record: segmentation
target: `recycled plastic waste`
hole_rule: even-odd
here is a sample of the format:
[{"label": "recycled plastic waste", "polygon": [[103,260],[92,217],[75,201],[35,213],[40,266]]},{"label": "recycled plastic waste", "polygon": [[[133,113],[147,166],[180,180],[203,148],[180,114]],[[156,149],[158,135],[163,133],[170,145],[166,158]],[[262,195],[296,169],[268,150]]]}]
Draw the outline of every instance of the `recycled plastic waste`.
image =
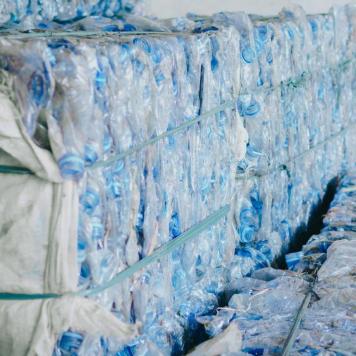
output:
[{"label": "recycled plastic waste", "polygon": [[[355,228],[356,177],[354,169],[341,180],[335,197],[323,221],[325,226],[319,234],[312,237],[303,248],[299,262],[292,265],[293,271],[283,271],[268,267],[256,271],[249,277],[235,279],[229,288],[234,292],[226,307],[218,308],[215,315],[198,316],[197,321],[203,325],[208,335],[214,338],[208,341],[214,346],[214,340],[222,331],[234,324],[243,336],[241,350],[236,348],[231,351],[255,355],[280,355],[299,308],[313,284],[311,304],[302,317],[302,321],[291,349],[291,354],[310,355],[327,353],[331,355],[354,354],[356,350],[354,341],[356,330],[355,309],[355,285],[354,281],[356,241]],[[297,252],[286,256],[287,262],[296,259]],[[312,275],[317,273],[316,282]],[[226,343],[232,342],[233,336]]]},{"label": "recycled plastic waste", "polygon": [[9,28],[20,25],[21,28],[34,28],[47,29],[46,21],[54,21],[60,23],[64,23],[78,20],[88,16],[95,16],[112,17],[129,13],[142,14],[145,8],[143,0],[73,0],[69,1],[65,0],[43,0],[39,1],[25,0],[3,0],[0,5],[0,27]]},{"label": "recycled plastic waste", "polygon": [[[80,191],[78,204],[79,214],[77,241],[78,288],[90,290],[101,285],[193,226],[226,204],[231,204],[231,214],[190,242],[120,284],[91,297],[122,321],[141,324],[141,335],[129,345],[121,345],[100,335],[92,339],[76,330],[64,330],[53,352],[57,355],[70,353],[136,355],[183,353],[186,331],[195,330],[199,317],[212,311],[218,305],[218,297],[235,280],[267,267],[287,246],[297,227],[308,218],[313,205],[318,202],[330,179],[355,161],[351,143],[355,132],[355,67],[353,55],[355,40],[355,6],[332,8],[329,14],[308,16],[298,7],[283,10],[278,18],[267,19],[240,13],[220,13],[207,18],[195,17],[155,21],[133,16],[117,19],[89,17],[68,24],[46,21],[53,34],[39,38],[21,33],[19,38],[0,37],[0,67],[1,89],[10,94],[20,112],[26,132],[38,146],[51,151],[65,180],[76,181]],[[271,312],[277,309],[277,295],[270,301],[259,295],[252,311],[248,311],[250,300],[238,297],[231,307],[236,307],[244,325],[261,317],[261,329],[265,326],[263,309]],[[288,326],[302,295],[304,280],[298,277],[278,276],[263,288],[290,288],[290,292],[301,294],[284,310]],[[73,31],[104,32],[106,37],[73,36]],[[61,35],[61,31],[69,31],[68,36]],[[254,347],[253,341],[243,347]]]}]

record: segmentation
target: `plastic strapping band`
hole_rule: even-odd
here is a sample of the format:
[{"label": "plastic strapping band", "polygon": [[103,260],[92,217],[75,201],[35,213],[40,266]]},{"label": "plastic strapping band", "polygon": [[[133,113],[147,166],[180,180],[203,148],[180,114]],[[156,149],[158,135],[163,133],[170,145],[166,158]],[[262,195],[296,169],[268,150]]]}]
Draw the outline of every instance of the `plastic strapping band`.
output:
[{"label": "plastic strapping band", "polygon": [[4,165],[0,165],[0,173],[7,174],[27,175],[33,175],[34,173],[30,170],[26,168],[21,167],[9,166]]},{"label": "plastic strapping band", "polygon": [[313,279],[305,296],[300,306],[293,322],[292,327],[284,344],[283,349],[281,356],[289,356],[292,348],[294,344],[300,324],[308,307],[310,303],[314,288],[317,281],[317,270],[312,274]]},{"label": "plastic strapping band", "polygon": [[331,352],[335,352],[337,355],[348,356],[355,356],[355,354],[356,353],[352,352],[338,348],[337,348],[330,347],[330,348],[326,349]]},{"label": "plastic strapping band", "polygon": [[[117,155],[114,155],[106,160],[96,162],[96,163],[89,167],[91,169],[101,168],[109,165],[114,162],[118,161],[138,152],[147,147],[167,137],[172,136],[197,123],[205,120],[211,116],[216,114],[228,108],[232,108],[236,105],[234,100],[230,100],[208,111],[203,114],[198,116],[191,120],[187,121],[173,129],[167,131],[143,142],[134,147],[127,150]],[[32,171],[26,168],[10,166],[0,165],[0,173],[17,174],[34,174]]]},{"label": "plastic strapping band", "polygon": [[[77,31],[73,30],[65,31],[44,31],[22,32],[14,32],[3,30],[5,31],[0,31],[0,38],[13,39],[38,39],[71,37],[74,38],[94,38],[98,39],[102,38],[105,39],[113,37],[118,38],[128,38],[136,36],[148,36],[152,37],[161,36],[163,37],[168,36],[184,36],[199,35],[191,32],[156,31],[121,31],[117,32],[111,31]],[[218,31],[210,31],[208,32],[204,32],[204,34],[209,35],[209,33],[214,33]]]},{"label": "plastic strapping band", "polygon": [[356,121],[355,123],[350,124],[339,131],[327,137],[313,146],[308,149],[303,151],[299,154],[287,160],[283,163],[278,164],[274,165],[265,171],[260,172],[246,173],[241,173],[236,176],[236,180],[245,180],[254,178],[258,178],[266,176],[274,172],[283,170],[283,167],[287,166],[291,163],[294,162],[318,148],[328,143],[334,139],[338,137],[347,131],[347,130],[356,125]]},{"label": "plastic strapping band", "polygon": [[310,290],[305,297],[299,309],[293,324],[292,329],[291,329],[283,349],[282,356],[289,356],[292,347],[295,341],[297,335],[296,335],[300,325],[302,319],[309,304],[311,299],[312,293]]},{"label": "plastic strapping band", "polygon": [[150,255],[145,257],[126,269],[118,273],[110,280],[95,288],[87,290],[83,290],[75,292],[62,294],[24,294],[0,293],[0,300],[25,300],[48,299],[59,298],[65,296],[90,296],[95,295],[103,291],[120,283],[126,279],[134,275],[135,273],[156,261],[166,256],[170,253],[189,241],[193,240],[195,238],[201,233],[214,225],[220,220],[227,215],[230,209],[230,205],[226,205],[215,212],[200,222],[192,226],[191,228],[174,239],[168,242],[157,249]]},{"label": "plastic strapping band", "polygon": [[167,131],[157,136],[147,140],[128,150],[117,155],[114,155],[106,160],[100,161],[89,167],[93,169],[107,166],[116,161],[126,158],[126,157],[138,152],[147,147],[163,139],[181,132],[185,129],[190,127],[196,123],[201,122],[214,115],[228,108],[233,108],[236,104],[235,100],[229,100],[218,106],[193,119],[187,121],[173,129]]}]

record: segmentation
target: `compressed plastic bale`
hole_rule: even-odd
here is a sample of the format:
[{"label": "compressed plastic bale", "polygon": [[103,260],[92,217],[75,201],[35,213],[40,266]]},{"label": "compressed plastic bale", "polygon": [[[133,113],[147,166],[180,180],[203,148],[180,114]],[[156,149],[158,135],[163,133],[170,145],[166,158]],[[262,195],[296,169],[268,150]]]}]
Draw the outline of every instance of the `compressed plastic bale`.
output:
[{"label": "compressed plastic bale", "polygon": [[30,28],[35,25],[46,29],[46,25],[41,21],[54,20],[58,22],[68,22],[77,20],[87,16],[101,16],[112,17],[128,13],[142,13],[144,8],[143,1],[139,0],[126,0],[122,1],[116,0],[112,0],[104,2],[96,0],[85,1],[81,0],[69,1],[58,0],[52,1],[31,1],[29,0],[13,1],[6,0],[2,2],[0,9],[0,23],[2,26],[9,27],[19,24],[23,24]]},{"label": "compressed plastic bale", "polygon": [[[252,277],[234,278],[229,287],[229,305],[218,309],[216,314],[197,317],[198,322],[203,325],[207,333],[213,340],[233,324],[237,324],[242,333],[242,351],[252,354],[258,353],[279,354],[284,351],[285,343],[295,323],[295,318],[306,295],[312,290],[315,297],[311,299],[310,305],[304,312],[300,326],[296,330],[295,341],[292,345],[292,352],[305,354],[329,352],[355,353],[355,346],[352,340],[355,329],[355,319],[352,312],[355,304],[354,261],[354,249],[355,235],[351,228],[354,224],[355,186],[355,177],[353,169],[340,180],[336,194],[324,219],[325,228],[318,235],[314,235],[299,252],[288,254],[285,258],[289,268],[297,268],[299,272],[286,271],[269,268],[260,269],[252,273]],[[313,276],[317,273],[317,279]]]},{"label": "compressed plastic bale", "polygon": [[[72,181],[63,182],[57,166],[50,153],[33,144],[19,118],[19,112],[6,94],[1,93],[0,98],[3,110],[0,117],[2,130],[0,136],[1,162],[17,162],[31,168],[38,175],[4,175],[1,180],[1,208],[4,221],[1,230],[1,240],[3,256],[1,265],[2,293],[36,294],[45,293],[61,293],[75,291],[77,282],[76,249],[76,240],[78,212],[77,208],[78,192],[76,183]],[[56,341],[62,331],[72,326],[89,334],[100,332],[118,339],[118,342],[126,343],[134,336],[137,330],[136,326],[128,325],[116,320],[113,316],[94,302],[77,297],[56,300],[36,301],[11,301],[1,300],[0,307],[2,311],[0,347],[2,354],[26,355],[47,354],[52,352]],[[19,327],[18,319],[22,320]]]},{"label": "compressed plastic bale", "polygon": [[[80,196],[80,203],[83,209],[80,217],[79,226],[79,232],[78,249],[79,247],[78,261],[80,264],[81,275],[80,280],[80,285],[88,287],[88,276],[92,279],[93,283],[99,283],[108,276],[112,275],[113,271],[110,266],[115,266],[117,262],[113,261],[113,256],[109,253],[104,253],[100,251],[97,252],[93,251],[87,254],[88,257],[82,257],[84,251],[88,249],[87,234],[92,235],[94,239],[92,246],[96,248],[102,244],[101,240],[103,237],[103,230],[101,230],[104,225],[101,221],[102,216],[99,209],[102,209],[103,205],[100,205],[105,202],[105,195],[114,199],[119,197],[119,195],[122,196],[120,190],[120,185],[116,185],[116,181],[108,176],[106,179],[110,179],[109,191],[106,193],[100,185],[102,181],[99,176],[97,176],[95,172],[87,176],[87,186],[83,185],[83,190]],[[174,237],[181,231],[187,228],[192,223],[186,224],[184,219],[180,215],[185,212],[183,208],[180,214],[179,204],[178,200],[173,206],[169,206],[169,210],[165,212],[163,216],[165,220],[160,223],[162,226],[160,232],[160,237],[161,241],[155,241],[154,237],[151,232],[152,226],[152,220],[146,219],[145,225],[142,226],[143,230],[142,232],[148,236],[151,236],[151,240],[145,240],[142,251],[137,245],[136,238],[137,232],[141,233],[139,229],[141,229],[141,225],[137,225],[136,231],[134,230],[129,230],[130,238],[127,247],[124,246],[123,252],[126,254],[128,261],[131,264],[137,261],[139,257],[139,253],[144,254],[149,254],[158,244],[162,244],[165,240],[171,236]],[[140,179],[145,179],[145,177],[137,177],[137,181],[133,180],[134,193],[131,197],[134,209],[133,211],[128,208],[126,211],[133,214],[131,219],[140,214],[145,214],[146,217],[149,217],[148,210],[140,210],[144,207],[141,202],[144,199],[150,202],[150,198],[146,195],[144,186],[139,185],[145,184],[143,180],[140,184]],[[71,150],[70,152],[77,152],[82,154],[86,154],[84,149],[79,146],[79,151],[77,151],[78,143],[80,145],[81,133],[77,131],[77,140],[72,136],[70,119],[66,115],[66,122],[62,122],[63,129],[69,130],[67,135],[64,135],[64,142],[61,142],[61,137],[58,136],[54,138],[55,142],[56,152],[61,153],[60,149],[63,144]],[[173,178],[168,175],[173,172],[170,168],[173,162],[170,160],[163,161],[163,168],[157,167],[154,171],[149,170],[148,179],[151,179],[152,185],[154,184],[154,179],[160,183],[160,172],[166,174],[168,179],[162,180],[162,184],[165,181],[168,185]],[[64,174],[76,174],[76,167],[80,168],[84,166],[84,162],[78,166],[79,158],[77,160],[73,160],[73,156],[68,155],[64,155],[60,161],[60,165]],[[138,286],[138,294],[135,298],[136,293],[134,291],[133,295],[136,301],[135,306],[136,311],[135,314],[140,318],[144,318],[144,314],[142,314],[140,310],[144,311],[148,302],[152,305],[156,305],[149,298],[141,300],[145,303],[141,306],[140,303],[140,295],[143,295],[142,288]],[[240,148],[237,148],[233,155],[238,155],[233,159],[237,159],[243,156],[244,130],[241,125],[236,127],[237,121],[232,124],[242,133],[241,141],[235,139],[236,131],[232,130],[231,133],[232,137],[228,141],[234,140],[237,147],[242,147],[242,152]],[[75,103],[75,98],[71,95],[70,88],[61,90],[60,91],[61,95],[67,94],[68,101],[68,113],[71,112],[72,117],[75,118],[84,117],[79,111],[77,115],[71,108]],[[119,308],[125,318],[131,318],[131,314],[130,311],[132,307],[130,301],[132,297],[130,296],[125,302],[126,307],[122,306],[120,301],[118,299],[116,304]],[[142,55],[143,56],[142,60],[145,61],[148,59],[138,46],[140,42],[135,40],[133,50],[138,52],[137,55]],[[230,196],[226,194],[230,191],[226,189],[226,185],[224,185],[224,180],[220,179],[221,183],[221,191],[225,196],[227,200]],[[202,177],[200,179],[198,175],[204,172],[199,172],[198,166],[196,166],[196,174],[194,171],[194,177],[198,178],[197,184],[203,184]],[[227,166],[228,170],[224,169],[226,173],[230,175],[230,185],[233,178],[234,171],[231,166]],[[192,79],[195,86],[195,91],[200,87],[200,80],[193,75]],[[90,59],[91,49],[83,45],[82,50],[86,52],[86,57]],[[86,77],[79,72],[78,76],[83,79],[83,86],[91,84],[85,79]],[[61,60],[65,61],[65,50],[64,53],[58,53],[57,63]],[[107,303],[107,307],[111,307],[112,303],[105,295],[102,302]],[[197,293],[198,298],[203,298],[201,302],[198,302],[202,305],[206,304],[204,300],[204,295],[200,292]],[[58,123],[49,115],[48,119],[50,124],[56,125]],[[167,267],[164,271],[165,278],[169,284],[170,283],[169,274],[167,274]],[[196,139],[193,134],[190,144],[193,150]],[[50,127],[49,130],[55,133],[61,132],[55,127]],[[221,200],[214,200],[210,203],[216,204],[215,206],[220,206]],[[201,211],[197,217],[192,221],[196,221],[204,216]],[[78,128],[84,132],[85,132],[83,125],[78,121]],[[173,194],[171,186],[169,187],[167,199]],[[118,166],[116,171],[116,164],[113,172],[120,172],[123,167]],[[177,268],[177,274],[183,268],[178,263]],[[99,111],[95,107],[89,109],[89,114],[91,109],[94,113]],[[149,204],[148,208],[152,211],[155,205]],[[156,87],[157,83],[155,83],[153,87],[154,90],[162,90]],[[193,163],[196,164],[196,159],[199,157],[193,156]],[[144,83],[148,80],[144,77],[140,76]],[[54,47],[55,54],[57,55],[58,47]],[[137,59],[135,58],[134,66],[138,66]],[[88,99],[92,95],[91,91],[88,91]],[[96,130],[94,134],[99,135],[101,131]],[[210,42],[203,38],[204,42],[203,43],[209,44]],[[89,165],[93,163],[89,158],[87,160]],[[152,194],[152,189],[147,189],[148,193]],[[113,241],[109,241],[110,246],[114,246]],[[55,72],[54,75],[61,75],[61,72]],[[116,208],[115,210],[111,208],[110,211],[115,214]],[[199,110],[195,103],[192,104],[197,108],[194,110]],[[206,77],[208,77],[209,73],[207,68]],[[137,223],[133,220],[131,220],[133,225]],[[122,50],[126,53],[127,49],[123,48]],[[164,304],[171,304],[167,300]],[[226,151],[226,154],[231,154],[230,151]],[[90,275],[88,275],[88,266],[90,271]],[[176,308],[181,308],[179,303]],[[56,100],[61,101],[60,96]],[[168,145],[172,145],[172,142],[168,142]],[[197,300],[193,298],[195,305]],[[188,204],[181,204],[184,207]],[[129,292],[128,287],[125,293]],[[70,51],[66,54],[70,56]],[[162,169],[167,169],[167,173]],[[180,197],[180,199],[184,198],[184,195]],[[199,204],[204,204],[204,200]],[[203,263],[208,263],[209,259]],[[105,261],[105,265],[100,261]],[[164,120],[167,118],[163,117],[161,118]],[[201,189],[207,189],[202,186]],[[156,123],[160,124],[161,120]],[[133,56],[137,54],[133,52]],[[155,148],[153,148],[153,152],[155,152]],[[151,199],[155,199],[154,195]],[[166,298],[163,294],[162,298]],[[160,313],[156,313],[156,315],[160,315]],[[139,75],[139,72],[134,75]],[[210,130],[208,126],[205,127]],[[117,246],[121,249],[123,247]],[[164,82],[168,85],[167,81]],[[146,113],[142,114],[146,116]],[[237,131],[237,137],[239,136]],[[116,142],[113,139],[112,142]],[[178,162],[176,163],[180,164],[182,163]],[[142,168],[142,172],[145,168]],[[177,182],[177,179],[173,180]],[[98,193],[102,194],[104,195],[99,195]],[[151,230],[145,230],[146,228]],[[201,256],[204,256],[203,252]],[[157,294],[157,288],[156,290],[156,296]],[[147,325],[151,325],[148,322]],[[146,64],[150,65],[149,62]],[[109,266],[107,266],[108,262]],[[98,268],[98,270],[94,269]]]}]

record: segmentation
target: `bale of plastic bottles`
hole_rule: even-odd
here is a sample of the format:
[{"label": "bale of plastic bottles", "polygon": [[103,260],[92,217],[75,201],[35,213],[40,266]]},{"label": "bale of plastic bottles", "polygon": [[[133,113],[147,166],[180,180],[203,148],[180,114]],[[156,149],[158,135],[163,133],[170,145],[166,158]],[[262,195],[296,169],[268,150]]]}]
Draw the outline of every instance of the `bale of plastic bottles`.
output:
[{"label": "bale of plastic bottles", "polygon": [[89,16],[96,16],[112,18],[128,14],[143,15],[146,11],[145,2],[141,0],[57,0],[2,0],[0,6],[0,28],[42,29],[48,28],[46,24],[49,20],[55,23],[69,23],[74,22]]},{"label": "bale of plastic bottles", "polygon": [[248,277],[238,278],[231,283],[228,305],[218,309],[216,313],[198,317],[198,321],[203,325],[206,332],[211,339],[199,345],[191,354],[213,355],[217,354],[240,355],[282,355],[287,341],[306,294],[311,293],[310,301],[301,317],[301,323],[294,333],[294,340],[290,347],[291,354],[310,355],[327,353],[331,355],[350,354],[356,353],[355,336],[355,313],[356,291],[354,271],[356,267],[355,255],[356,243],[356,170],[351,170],[339,182],[337,192],[323,221],[324,226],[319,234],[312,236],[302,248],[302,250],[285,256],[289,269],[281,270],[268,267],[254,272]]}]

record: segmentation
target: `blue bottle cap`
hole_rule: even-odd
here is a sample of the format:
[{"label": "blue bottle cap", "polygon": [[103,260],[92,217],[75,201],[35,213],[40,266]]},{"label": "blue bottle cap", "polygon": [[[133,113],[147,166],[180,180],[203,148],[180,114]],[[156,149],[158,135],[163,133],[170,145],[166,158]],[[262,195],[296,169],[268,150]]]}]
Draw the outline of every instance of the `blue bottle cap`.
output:
[{"label": "blue bottle cap", "polygon": [[152,48],[150,43],[147,39],[138,37],[133,40],[133,44],[137,46],[138,47],[142,48],[147,54],[150,54],[152,52]]},{"label": "blue bottle cap", "polygon": [[169,227],[170,237],[174,239],[174,238],[178,237],[181,233],[180,222],[179,216],[177,212],[174,212],[172,215],[171,220],[169,224]]},{"label": "blue bottle cap", "polygon": [[115,199],[121,196],[121,190],[120,183],[114,180],[112,180],[109,185],[109,191],[111,198]]},{"label": "blue bottle cap", "polygon": [[129,32],[138,30],[137,29],[134,25],[127,23],[125,24],[124,25],[123,30]]},{"label": "blue bottle cap", "polygon": [[318,29],[318,25],[316,21],[313,19],[309,19],[309,24],[311,29],[313,33],[317,33]]},{"label": "blue bottle cap", "polygon": [[84,193],[80,196],[80,202],[83,206],[84,210],[88,215],[92,215],[96,208],[99,204],[100,200],[100,197],[97,191],[90,187],[88,187]]},{"label": "blue bottle cap", "polygon": [[86,144],[88,145],[85,145],[84,153],[85,165],[88,166],[92,166],[98,159],[98,155],[95,149],[92,145]]},{"label": "blue bottle cap", "polygon": [[85,262],[82,262],[80,272],[79,284],[83,284],[89,279],[91,275],[91,271],[90,266],[87,261],[83,261]]},{"label": "blue bottle cap", "polygon": [[249,46],[245,46],[241,51],[241,57],[246,64],[250,64],[254,62],[255,58],[255,53],[251,47]]},{"label": "blue bottle cap", "polygon": [[78,239],[77,246],[77,258],[78,262],[82,263],[85,260],[86,256],[86,252],[87,244],[84,240]]},{"label": "blue bottle cap", "polygon": [[267,26],[265,25],[261,25],[257,27],[258,40],[263,43],[265,43],[267,40]]},{"label": "blue bottle cap", "polygon": [[79,334],[79,333],[67,331],[68,332],[63,333],[63,334],[59,342],[59,347],[62,351],[69,352],[74,352],[79,351],[81,345],[84,339],[83,335]]},{"label": "blue bottle cap", "polygon": [[244,227],[240,229],[240,242],[243,243],[250,243],[254,240],[255,232],[256,232],[254,227],[252,226],[244,226]]},{"label": "blue bottle cap", "polygon": [[84,166],[84,161],[80,156],[76,154],[69,153],[64,155],[60,158],[58,162],[61,173],[63,177],[67,177],[80,178],[83,176],[84,170],[85,164]]},{"label": "blue bottle cap", "polygon": [[108,24],[110,25],[107,25],[103,27],[103,31],[108,32],[119,32],[120,30],[118,26],[113,24]]},{"label": "blue bottle cap", "polygon": [[104,236],[104,226],[98,218],[94,218],[92,222],[92,239],[95,241],[102,240]]},{"label": "blue bottle cap", "polygon": [[212,72],[214,72],[218,69],[219,65],[219,63],[218,59],[214,56],[212,56],[211,63],[211,68]]},{"label": "blue bottle cap", "polygon": [[241,117],[253,117],[257,115],[260,112],[261,108],[260,104],[254,99],[252,97],[249,102],[246,101],[241,98],[239,98],[237,102],[237,109]]}]

